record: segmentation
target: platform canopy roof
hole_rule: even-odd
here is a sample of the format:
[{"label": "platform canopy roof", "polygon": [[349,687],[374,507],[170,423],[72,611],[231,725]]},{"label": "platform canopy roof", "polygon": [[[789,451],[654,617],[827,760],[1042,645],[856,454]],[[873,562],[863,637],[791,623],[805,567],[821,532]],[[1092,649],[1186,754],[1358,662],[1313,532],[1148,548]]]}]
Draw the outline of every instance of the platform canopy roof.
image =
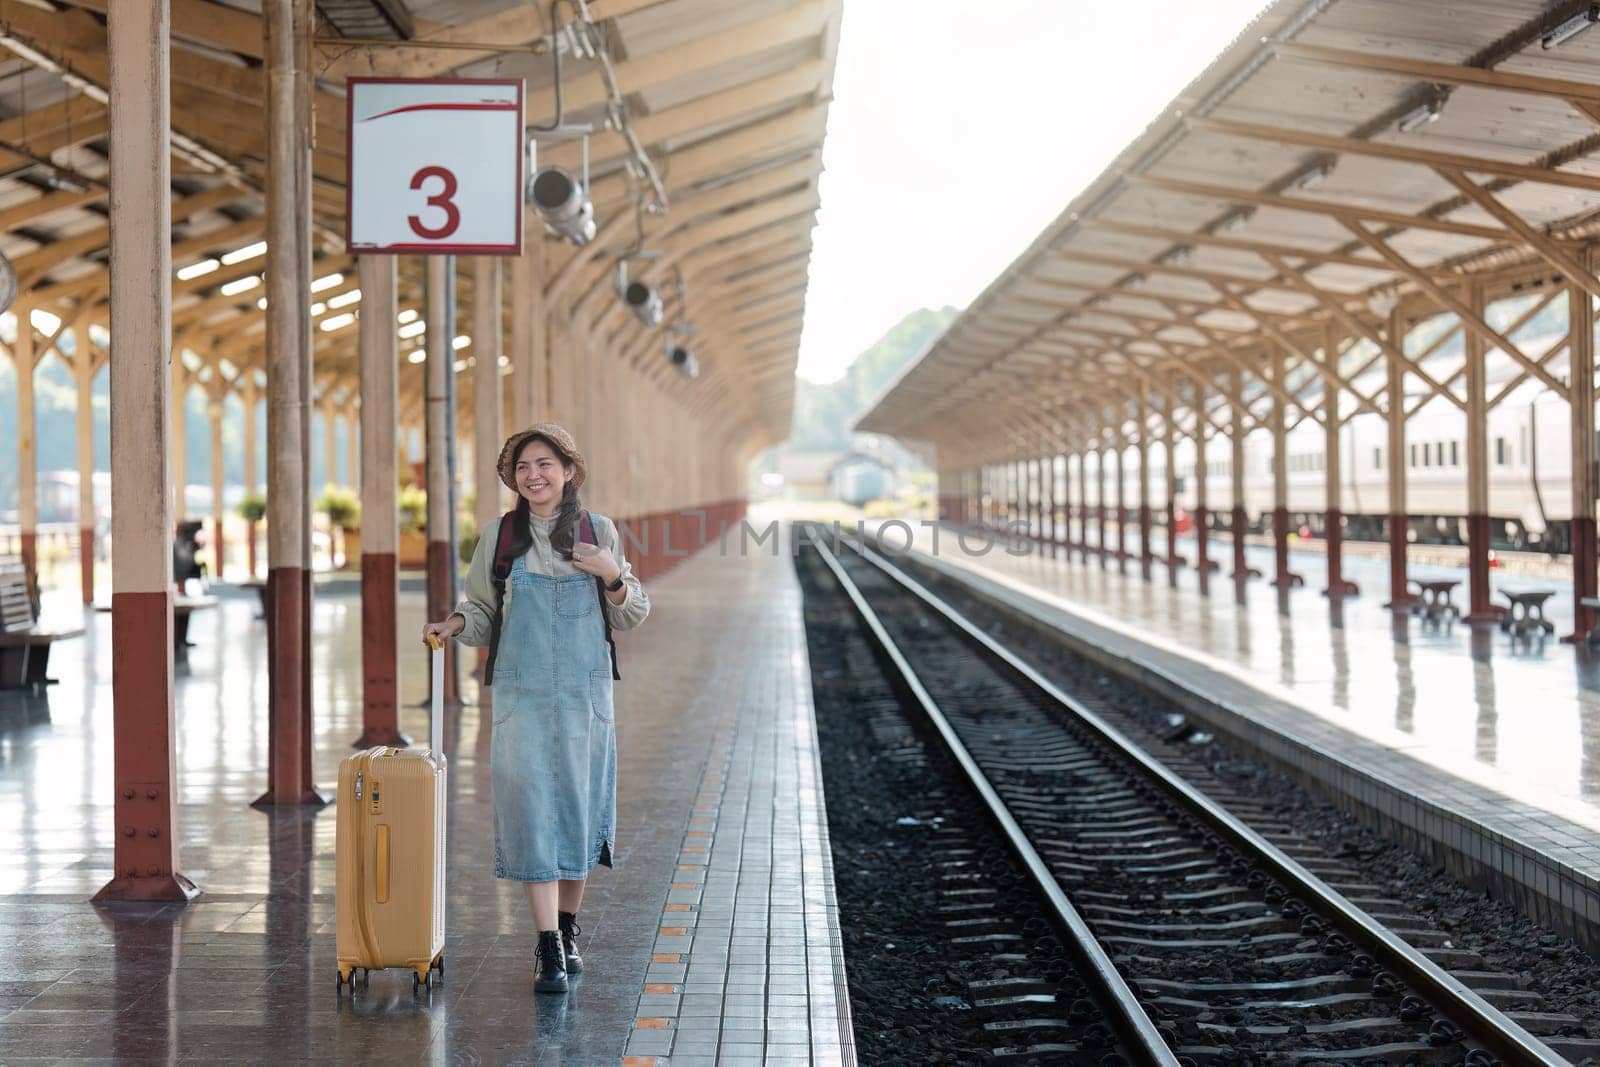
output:
[{"label": "platform canopy roof", "polygon": [[[588,0],[594,31],[565,55],[564,122],[595,124],[589,155],[599,236],[584,250],[549,239],[544,272],[547,293],[575,307],[574,325],[617,350],[695,410],[714,410],[765,440],[787,435],[824,136],[841,13],[841,0]],[[174,329],[195,377],[220,389],[249,383],[262,363],[264,286],[247,287],[263,268],[265,126],[263,29],[258,0],[172,0]],[[0,43],[10,54],[0,66],[0,250],[15,264],[25,304],[43,310],[41,354],[57,331],[106,323],[107,265],[107,0],[9,0],[0,11]],[[542,125],[553,118],[550,5],[509,0],[321,0],[316,4],[314,188],[318,325],[352,310],[355,273],[343,251],[345,79],[354,75],[523,77],[528,87],[527,121]],[[693,324],[701,377],[690,382],[669,369],[660,337],[635,336],[610,312],[614,254],[636,243],[635,197],[663,208],[644,215],[644,237],[670,316]],[[316,372],[322,393],[346,398],[354,392],[357,327],[340,317],[341,328],[317,331]],[[401,308],[418,308],[422,282],[415,261],[402,261]],[[582,163],[578,141],[541,145],[539,162]],[[106,358],[107,337],[93,330],[97,358]],[[564,27],[578,4],[557,7]]]},{"label": "platform canopy roof", "polygon": [[[1593,273],[1582,264],[1600,205],[1600,31],[1579,33],[1591,4],[1534,0],[1280,0],[1255,19],[951,325],[857,422],[856,429],[935,443],[976,462],[1040,454],[1040,441],[1073,448],[1100,434],[1121,439],[1127,421],[1148,425],[1137,412],[1185,410],[1195,426],[1225,406],[1229,374],[1252,375],[1254,394],[1315,418],[1320,395],[1339,394],[1347,410],[1381,411],[1387,400],[1356,386],[1373,361],[1398,357],[1386,331],[1393,309],[1460,312],[1467,332],[1510,355],[1521,377],[1562,389],[1556,353],[1524,353],[1473,311],[1470,288],[1516,274],[1518,286],[1569,278],[1600,295]],[[1464,407],[1462,374],[1441,379],[1411,362],[1407,382]],[[1302,368],[1305,390],[1271,379],[1269,349]],[[1071,136],[1071,112],[1053,135]]]}]

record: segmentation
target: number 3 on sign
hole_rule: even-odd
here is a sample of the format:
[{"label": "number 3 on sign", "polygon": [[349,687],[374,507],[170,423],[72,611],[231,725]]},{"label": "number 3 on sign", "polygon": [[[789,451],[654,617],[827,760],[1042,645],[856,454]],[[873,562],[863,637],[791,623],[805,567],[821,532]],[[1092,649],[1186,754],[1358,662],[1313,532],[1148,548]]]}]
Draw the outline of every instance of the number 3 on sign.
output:
[{"label": "number 3 on sign", "polygon": [[421,168],[413,176],[410,183],[411,190],[421,190],[430,178],[439,179],[440,189],[428,196],[425,202],[428,206],[442,210],[445,215],[444,223],[436,227],[425,225],[419,214],[408,215],[408,222],[411,229],[420,237],[431,240],[447,238],[456,231],[460,223],[460,212],[453,200],[458,184],[455,175],[445,167],[435,165]]}]

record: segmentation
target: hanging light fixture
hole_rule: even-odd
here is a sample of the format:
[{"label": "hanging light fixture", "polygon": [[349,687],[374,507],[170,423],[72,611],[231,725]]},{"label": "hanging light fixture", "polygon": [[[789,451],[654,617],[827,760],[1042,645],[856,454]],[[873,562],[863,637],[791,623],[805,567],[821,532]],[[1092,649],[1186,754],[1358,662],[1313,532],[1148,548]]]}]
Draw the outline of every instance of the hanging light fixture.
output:
[{"label": "hanging light fixture", "polygon": [[566,169],[556,165],[550,165],[537,170],[528,186],[528,198],[550,231],[580,247],[587,245],[594,237],[596,229],[592,202],[587,189],[574,178]]}]

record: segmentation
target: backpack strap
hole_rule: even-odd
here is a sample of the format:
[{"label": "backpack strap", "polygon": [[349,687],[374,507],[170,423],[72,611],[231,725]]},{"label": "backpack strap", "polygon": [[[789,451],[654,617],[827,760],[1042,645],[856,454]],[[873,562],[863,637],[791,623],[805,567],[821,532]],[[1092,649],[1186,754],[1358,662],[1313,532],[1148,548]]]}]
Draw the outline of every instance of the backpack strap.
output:
[{"label": "backpack strap", "polygon": [[487,657],[482,682],[484,688],[491,685],[503,622],[503,609],[505,585],[515,562],[513,549],[514,525],[516,514],[515,509],[502,516],[498,527],[495,553],[491,570],[491,583],[494,593],[494,608],[491,621],[491,631]]},{"label": "backpack strap", "polygon": [[[613,680],[620,680],[616,651],[612,629],[607,612],[608,601],[604,582],[597,574],[594,579],[600,603],[600,612],[613,670]],[[590,513],[586,509],[579,512],[579,538],[588,544],[598,544],[594,526]]]}]

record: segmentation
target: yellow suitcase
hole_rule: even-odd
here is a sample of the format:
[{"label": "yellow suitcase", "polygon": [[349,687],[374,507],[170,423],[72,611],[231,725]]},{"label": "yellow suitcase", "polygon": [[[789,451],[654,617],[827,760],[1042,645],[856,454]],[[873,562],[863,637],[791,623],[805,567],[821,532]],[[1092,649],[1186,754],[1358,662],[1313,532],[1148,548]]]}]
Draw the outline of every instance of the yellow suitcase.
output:
[{"label": "yellow suitcase", "polygon": [[337,792],[336,888],[338,991],[348,983],[354,992],[357,971],[366,979],[370,970],[404,966],[413,972],[413,990],[432,987],[434,970],[443,975],[447,766],[442,750],[442,647],[434,647],[431,746],[420,750],[376,746],[345,759],[341,765]]}]

